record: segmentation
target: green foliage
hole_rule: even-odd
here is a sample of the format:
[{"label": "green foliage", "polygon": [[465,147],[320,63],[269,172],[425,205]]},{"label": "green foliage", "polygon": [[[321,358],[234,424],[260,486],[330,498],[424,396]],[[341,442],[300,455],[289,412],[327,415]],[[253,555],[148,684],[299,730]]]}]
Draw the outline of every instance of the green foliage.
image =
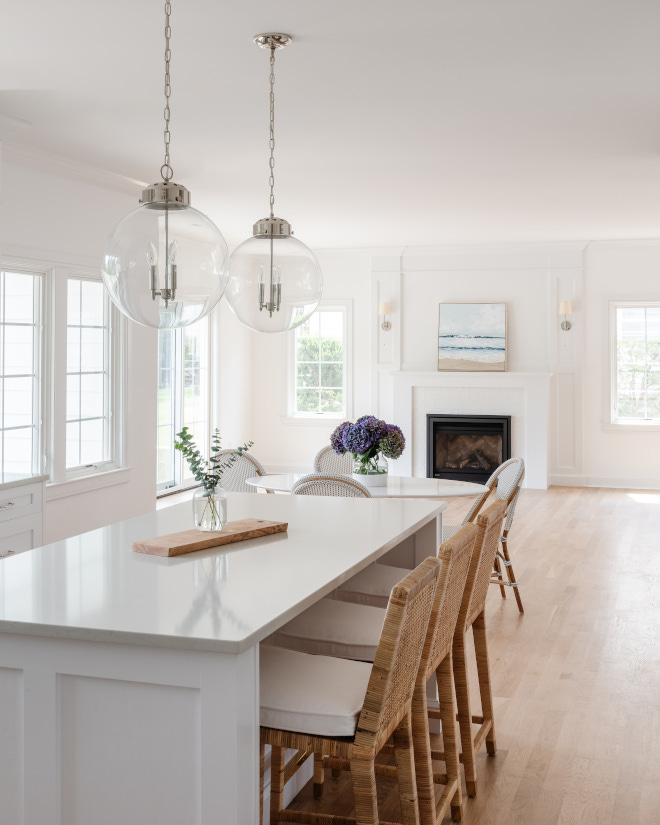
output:
[{"label": "green foliage", "polygon": [[617,415],[622,418],[631,418],[660,417],[660,341],[626,340],[620,338],[617,342]]},{"label": "green foliage", "polygon": [[202,487],[209,492],[219,485],[223,473],[231,467],[242,453],[246,453],[253,444],[252,440],[236,450],[237,455],[233,455],[222,457],[218,455],[221,449],[221,441],[219,431],[217,427],[213,432],[211,440],[211,456],[208,460],[204,459],[195,444],[187,425],[176,436],[174,447],[181,452],[188,462],[192,474]]},{"label": "green foliage", "polygon": [[343,409],[343,343],[341,339],[331,338],[302,337],[297,340],[297,373],[296,377],[297,397],[297,412],[322,413],[341,413]]}]

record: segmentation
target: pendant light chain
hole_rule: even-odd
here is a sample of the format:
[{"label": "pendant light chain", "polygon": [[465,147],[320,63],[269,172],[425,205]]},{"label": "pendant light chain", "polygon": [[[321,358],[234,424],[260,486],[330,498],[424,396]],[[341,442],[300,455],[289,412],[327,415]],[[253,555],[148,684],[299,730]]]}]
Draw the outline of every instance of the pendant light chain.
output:
[{"label": "pendant light chain", "polygon": [[274,218],[274,204],[275,200],[274,193],[274,167],[275,163],[274,159],[275,141],[274,113],[275,99],[274,91],[275,77],[274,71],[275,65],[275,44],[273,43],[270,48],[270,75],[269,79],[270,87],[270,154],[269,165],[270,173],[269,177],[270,193],[270,217]]},{"label": "pendant light chain", "polygon": [[171,50],[170,46],[171,28],[170,24],[171,6],[170,0],[166,0],[165,5],[165,50],[164,54],[165,66],[165,70],[164,91],[165,97],[164,118],[165,122],[164,137],[164,146],[165,152],[164,159],[164,163],[161,169],[161,176],[165,182],[169,182],[173,176],[173,170],[170,164],[170,100],[171,94],[170,71]]}]

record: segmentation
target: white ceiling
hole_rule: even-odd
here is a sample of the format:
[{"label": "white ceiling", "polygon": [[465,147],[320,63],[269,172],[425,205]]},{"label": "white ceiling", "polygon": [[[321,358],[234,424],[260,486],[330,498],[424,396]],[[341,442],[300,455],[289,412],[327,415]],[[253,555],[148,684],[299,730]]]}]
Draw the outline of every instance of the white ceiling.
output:
[{"label": "white ceiling", "polygon": [[[172,161],[176,180],[192,190],[193,204],[213,217],[232,246],[250,234],[252,222],[268,213],[268,54],[252,44],[252,34],[284,30],[296,41],[277,57],[276,213],[292,222],[298,237],[312,247],[394,246],[473,242],[655,237],[660,230],[660,4],[655,0],[425,0],[242,1],[172,0]],[[117,0],[105,4],[83,0],[0,0],[0,112],[27,120],[33,125],[13,134],[10,144],[44,150],[141,180],[157,180],[162,159],[162,101],[163,3],[159,0]]]}]

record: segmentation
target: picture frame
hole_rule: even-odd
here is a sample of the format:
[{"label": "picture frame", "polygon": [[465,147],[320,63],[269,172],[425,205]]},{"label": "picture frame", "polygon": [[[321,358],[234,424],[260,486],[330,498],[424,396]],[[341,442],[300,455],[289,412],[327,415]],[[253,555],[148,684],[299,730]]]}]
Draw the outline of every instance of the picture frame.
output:
[{"label": "picture frame", "polygon": [[456,302],[458,303],[440,303],[438,321],[438,371],[507,371],[507,302]]}]

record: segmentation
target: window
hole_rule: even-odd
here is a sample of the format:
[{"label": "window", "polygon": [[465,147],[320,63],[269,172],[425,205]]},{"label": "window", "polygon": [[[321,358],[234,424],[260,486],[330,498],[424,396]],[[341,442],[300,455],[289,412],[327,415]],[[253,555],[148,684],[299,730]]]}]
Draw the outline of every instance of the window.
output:
[{"label": "window", "polygon": [[3,483],[18,475],[27,475],[40,470],[39,452],[39,425],[41,405],[40,388],[40,373],[41,327],[40,316],[42,289],[42,275],[8,271],[0,273],[0,478]]},{"label": "window", "polygon": [[67,283],[66,434],[66,469],[84,469],[108,461],[111,457],[110,418],[110,404],[109,301],[101,282],[68,277]]},{"label": "window", "polygon": [[204,318],[196,323],[178,330],[159,330],[158,383],[158,460],[157,489],[161,490],[182,485],[192,481],[188,467],[174,448],[174,438],[183,426],[188,426],[201,452],[206,456],[208,450],[210,425],[209,410],[209,359],[210,345],[209,318]]},{"label": "window", "polygon": [[292,376],[289,409],[292,417],[347,418],[349,406],[348,346],[349,304],[334,306],[324,304],[307,321],[294,330],[292,352]]},{"label": "window", "polygon": [[625,303],[612,305],[612,328],[616,333],[612,336],[613,354],[613,397],[612,401],[614,418],[621,421],[636,422],[660,422],[660,304]]}]

